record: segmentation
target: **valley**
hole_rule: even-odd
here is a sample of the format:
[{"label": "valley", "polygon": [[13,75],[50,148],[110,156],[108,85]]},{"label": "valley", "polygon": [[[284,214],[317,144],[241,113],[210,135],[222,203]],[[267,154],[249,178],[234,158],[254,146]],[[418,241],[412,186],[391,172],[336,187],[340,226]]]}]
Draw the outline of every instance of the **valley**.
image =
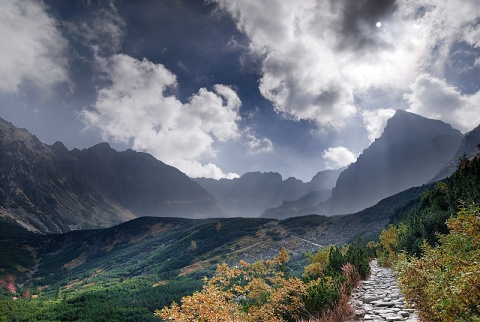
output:
[{"label": "valley", "polygon": [[[290,275],[300,277],[316,252],[330,245],[365,244],[378,241],[382,231],[420,209],[426,195],[439,187],[432,177],[453,174],[452,162],[460,153],[467,164],[479,154],[472,143],[478,138],[479,127],[462,138],[446,124],[433,122],[434,131],[430,138],[415,148],[416,160],[426,167],[434,157],[437,163],[420,178],[417,165],[394,167],[405,163],[411,151],[407,148],[418,134],[395,139],[383,161],[375,151],[388,139],[382,136],[348,168],[335,171],[321,171],[308,183],[291,177],[285,180],[277,173],[248,173],[237,179],[192,179],[146,154],[132,151],[117,152],[105,143],[88,149],[68,151],[60,142],[48,147],[30,134],[2,120],[0,145],[2,177],[0,215],[0,288],[0,309],[8,314],[7,320],[80,320],[156,321],[153,312],[201,289],[203,277],[212,278],[219,264],[235,265],[270,260],[284,248],[291,258],[289,263]],[[382,189],[383,197],[376,196],[364,201],[362,209],[350,214],[338,214],[338,203],[342,200],[343,207],[350,207],[362,194],[375,193],[371,186],[381,187],[381,182],[396,182],[391,172],[403,177],[399,186]],[[399,123],[425,131],[431,121],[401,112],[385,129],[386,137],[390,127]],[[342,187],[350,176],[358,177],[370,173],[370,177],[348,184],[349,192]],[[375,164],[394,158],[391,169],[385,172]],[[451,198],[470,195],[464,187],[460,193]],[[463,179],[455,179],[459,188]],[[475,184],[471,189],[480,190]]]}]

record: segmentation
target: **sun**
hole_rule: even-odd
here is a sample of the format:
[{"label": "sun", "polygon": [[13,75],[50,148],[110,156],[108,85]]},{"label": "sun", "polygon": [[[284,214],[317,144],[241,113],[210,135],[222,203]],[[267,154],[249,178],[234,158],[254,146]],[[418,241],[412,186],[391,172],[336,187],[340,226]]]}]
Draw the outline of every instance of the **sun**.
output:
[{"label": "sun", "polygon": [[382,24],[379,20],[377,23],[376,21],[376,27],[379,28],[383,25]]}]

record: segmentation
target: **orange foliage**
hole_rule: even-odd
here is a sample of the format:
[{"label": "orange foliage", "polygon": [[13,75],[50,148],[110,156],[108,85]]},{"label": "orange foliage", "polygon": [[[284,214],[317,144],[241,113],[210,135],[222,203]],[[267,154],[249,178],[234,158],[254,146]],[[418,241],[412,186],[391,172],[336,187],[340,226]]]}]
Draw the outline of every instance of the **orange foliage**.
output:
[{"label": "orange foliage", "polygon": [[289,259],[286,251],[283,247],[277,256],[272,260],[264,262],[259,261],[252,264],[241,261],[239,266],[230,267],[226,264],[218,265],[216,275],[211,280],[206,279],[202,291],[183,298],[181,305],[175,303],[171,306],[156,311],[155,315],[172,322],[195,321],[253,321],[257,322],[268,321],[278,322],[295,319],[299,319],[305,310],[302,297],[305,293],[305,286],[302,281],[294,277],[288,278],[284,272]]}]

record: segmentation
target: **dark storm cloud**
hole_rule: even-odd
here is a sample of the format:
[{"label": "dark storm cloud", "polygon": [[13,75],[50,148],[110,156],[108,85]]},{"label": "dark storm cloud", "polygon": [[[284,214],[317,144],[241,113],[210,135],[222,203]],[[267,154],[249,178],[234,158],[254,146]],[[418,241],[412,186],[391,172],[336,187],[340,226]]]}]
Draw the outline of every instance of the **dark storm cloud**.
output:
[{"label": "dark storm cloud", "polygon": [[[128,25],[124,40],[124,49],[127,54],[138,59],[145,57],[156,63],[161,63],[176,75],[178,80],[178,94],[183,101],[201,87],[211,88],[216,83],[228,84],[232,85],[237,83],[242,66],[240,60],[241,54],[245,49],[248,43],[248,39],[236,29],[235,25],[227,15],[213,14],[214,4],[206,5],[203,1],[173,0],[161,1],[138,1],[119,4],[119,11],[125,19]],[[232,38],[236,42],[233,47]]]},{"label": "dark storm cloud", "polygon": [[386,20],[397,10],[396,0],[349,0],[343,1],[333,0],[333,6],[340,6],[341,16],[341,21],[338,30],[339,33],[338,48],[342,50],[344,49],[360,51],[367,49],[383,47],[388,45],[376,36],[376,23]]}]

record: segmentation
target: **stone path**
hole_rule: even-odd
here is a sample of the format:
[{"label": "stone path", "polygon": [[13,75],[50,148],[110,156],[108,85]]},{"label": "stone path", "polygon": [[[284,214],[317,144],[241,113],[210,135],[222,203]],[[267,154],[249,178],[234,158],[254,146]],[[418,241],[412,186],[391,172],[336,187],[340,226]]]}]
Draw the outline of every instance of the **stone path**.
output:
[{"label": "stone path", "polygon": [[371,270],[371,275],[367,280],[359,282],[358,286],[352,291],[352,296],[350,302],[355,311],[355,316],[353,321],[370,321],[374,322],[387,321],[402,321],[417,322],[418,318],[413,309],[407,309],[403,296],[400,292],[393,272],[389,269],[378,266],[377,260],[370,262]]}]

